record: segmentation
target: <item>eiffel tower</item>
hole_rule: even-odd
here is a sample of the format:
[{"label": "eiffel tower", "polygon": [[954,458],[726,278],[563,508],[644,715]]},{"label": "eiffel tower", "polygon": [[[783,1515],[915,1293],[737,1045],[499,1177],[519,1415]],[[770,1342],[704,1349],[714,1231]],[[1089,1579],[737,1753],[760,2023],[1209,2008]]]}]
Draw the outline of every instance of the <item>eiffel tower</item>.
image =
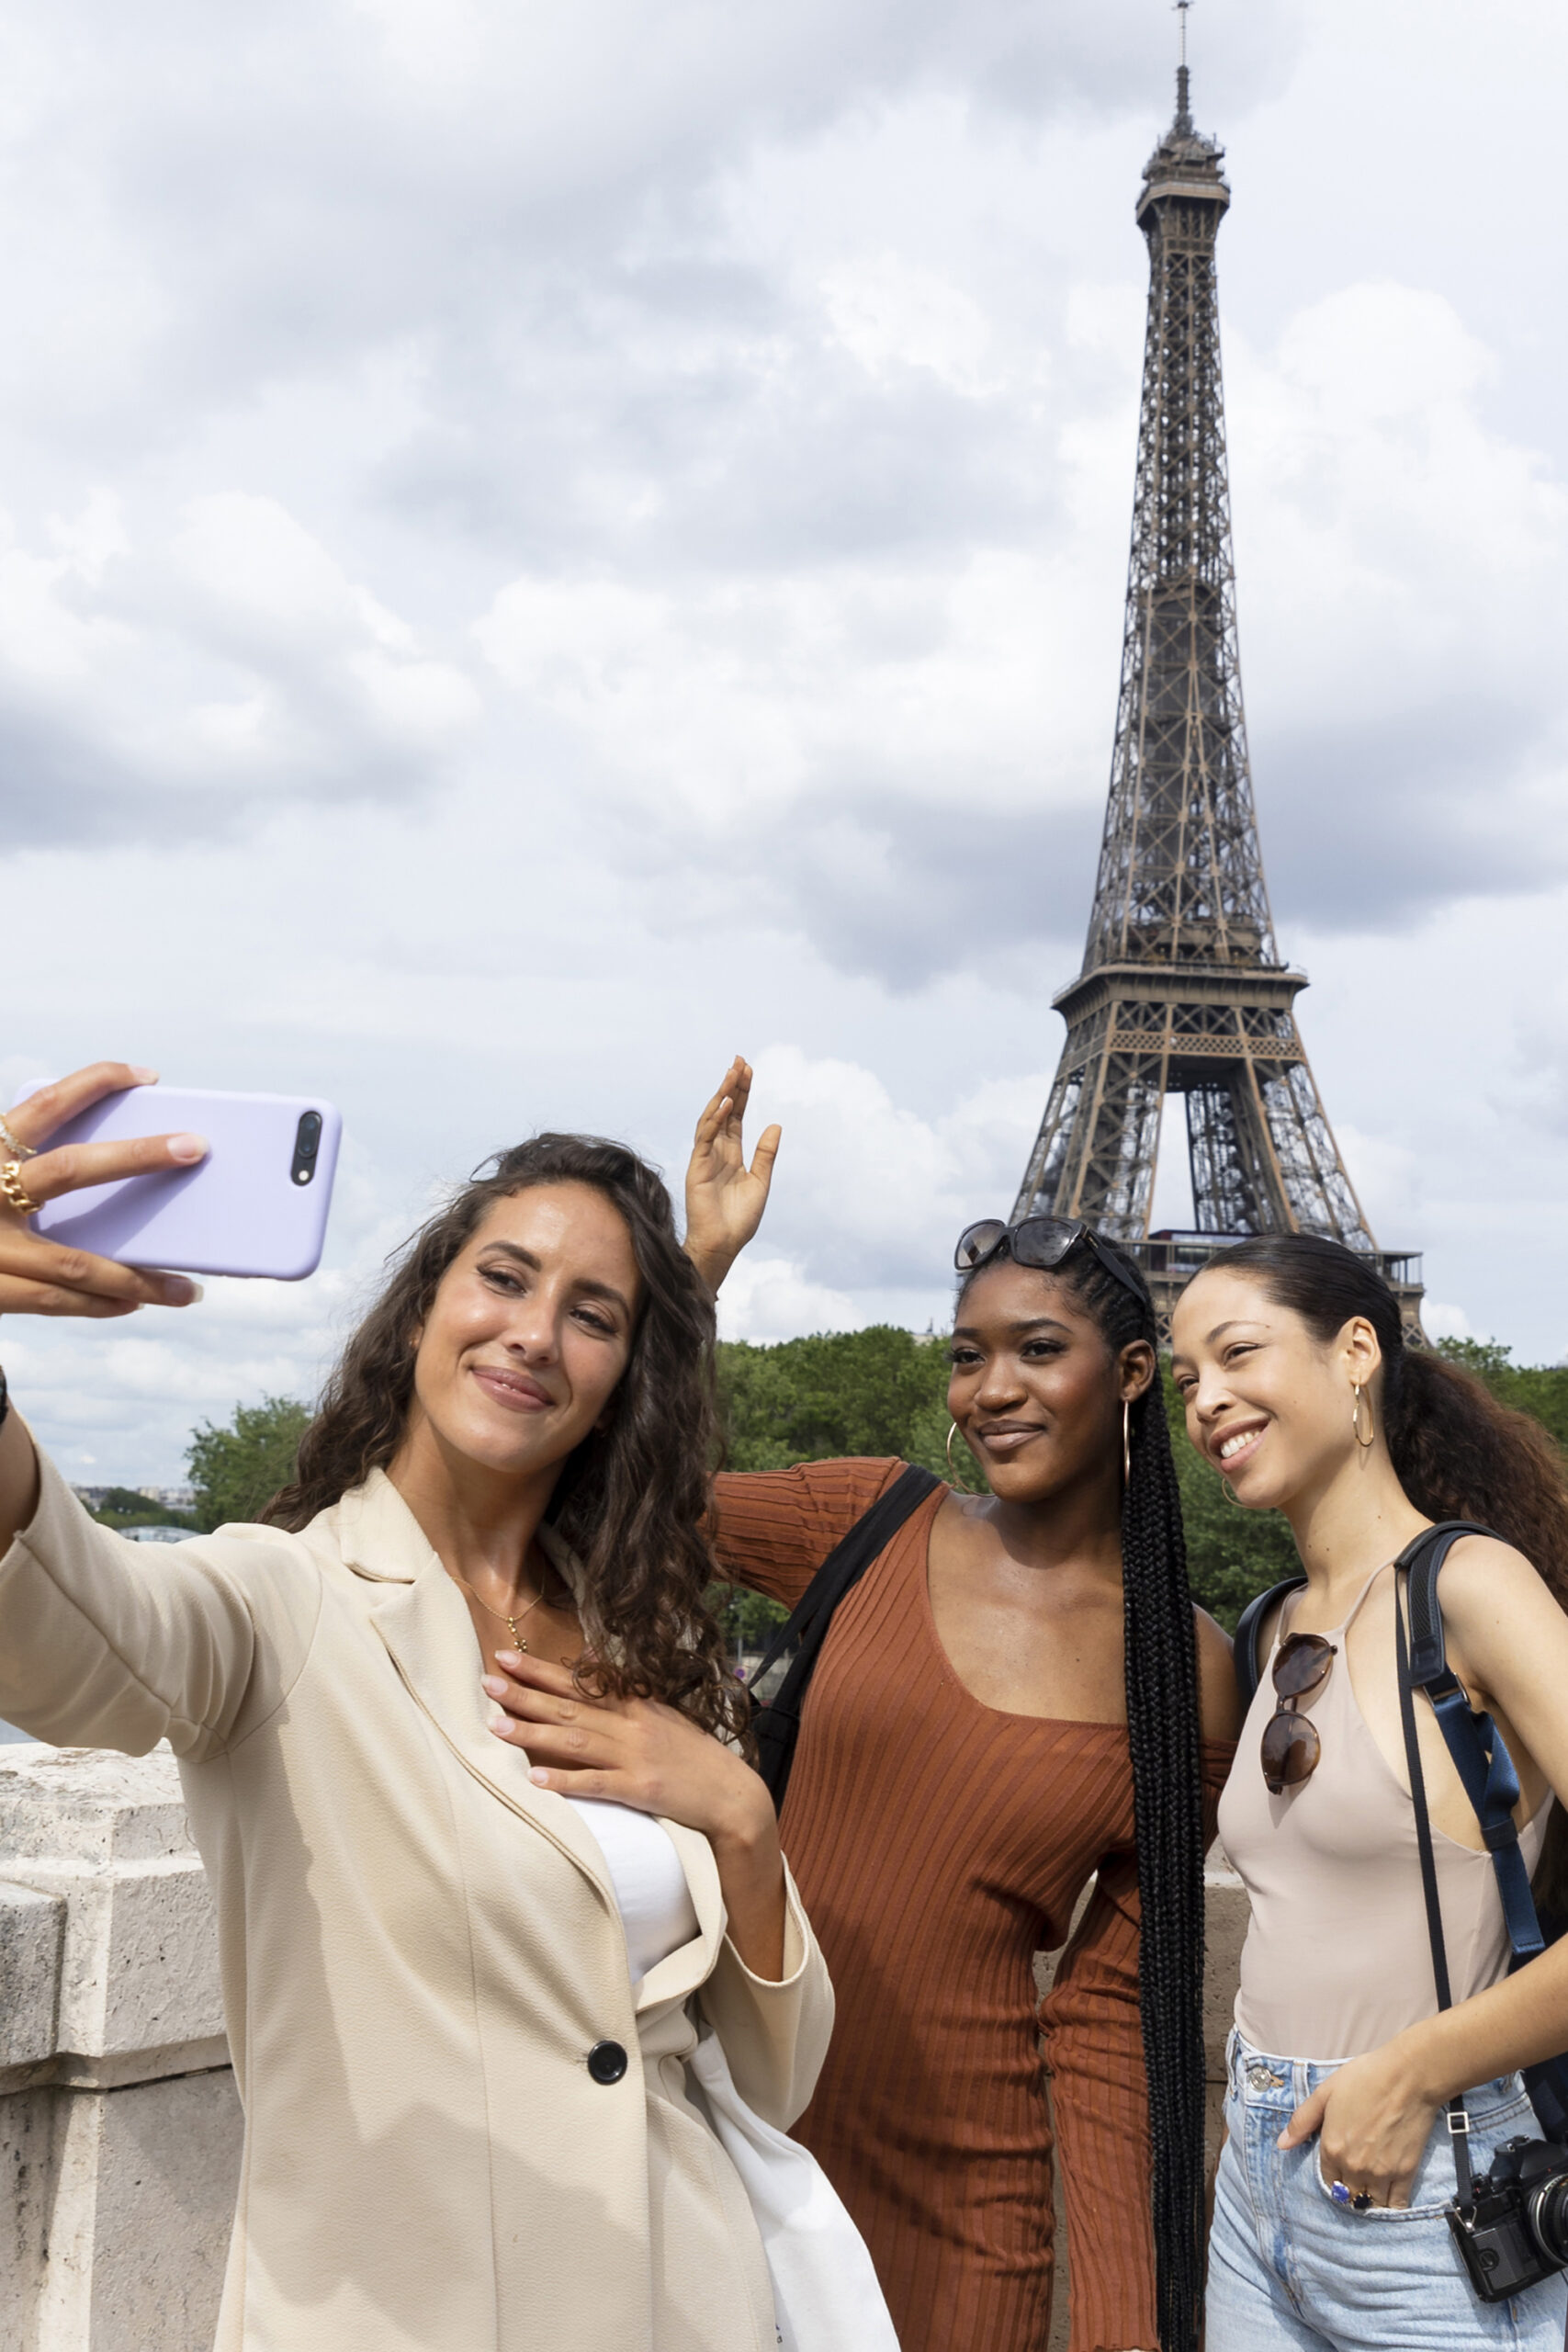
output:
[{"label": "eiffel tower", "polygon": [[[1420,1337],[1421,1265],[1416,1254],[1380,1252],[1329,1128],[1292,1010],[1307,976],[1282,964],[1275,944],[1250,782],[1239,669],[1220,355],[1215,243],[1230,198],[1220,144],[1194,130],[1184,55],[1174,121],[1145,166],[1135,214],[1148,244],[1151,270],[1122,660],[1109,802],[1082,971],[1053,999],[1068,1029],[1062,1058],[1013,1214],[1083,1217],[1142,1261],[1166,1324],[1181,1284],[1225,1242],[1261,1231],[1325,1234],[1380,1260],[1413,1337]],[[1150,1236],[1149,1220],[1164,1102],[1173,1091],[1185,1096],[1195,1231]]]}]

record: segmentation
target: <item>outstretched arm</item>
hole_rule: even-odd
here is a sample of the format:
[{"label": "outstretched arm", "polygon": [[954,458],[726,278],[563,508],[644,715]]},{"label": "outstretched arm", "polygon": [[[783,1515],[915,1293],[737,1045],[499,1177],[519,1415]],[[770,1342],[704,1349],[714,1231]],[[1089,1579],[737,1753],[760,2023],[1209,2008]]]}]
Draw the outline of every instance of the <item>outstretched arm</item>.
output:
[{"label": "outstretched arm", "polygon": [[[68,1193],[132,1175],[187,1166],[205,1157],[204,1139],[187,1136],[152,1136],[122,1143],[91,1143],[50,1150],[49,1138],[57,1129],[106,1095],[152,1081],[154,1072],[106,1061],[38,1091],[6,1114],[6,1137],[0,1145],[0,1315],[118,1318],[149,1303],[180,1306],[200,1296],[199,1286],[181,1275],[142,1271],[43,1238],[29,1225],[32,1209]],[[39,1494],[39,1475],[30,1437],[14,1414],[0,1431],[0,1554],[32,1516]]]},{"label": "outstretched arm", "polygon": [[764,1210],[783,1130],[771,1125],[758,1140],[750,1169],[745,1162],[742,1130],[753,1074],[744,1057],[738,1056],[697,1122],[685,1185],[687,1227],[684,1248],[711,1290],[716,1294],[735,1259],[757,1231]]}]

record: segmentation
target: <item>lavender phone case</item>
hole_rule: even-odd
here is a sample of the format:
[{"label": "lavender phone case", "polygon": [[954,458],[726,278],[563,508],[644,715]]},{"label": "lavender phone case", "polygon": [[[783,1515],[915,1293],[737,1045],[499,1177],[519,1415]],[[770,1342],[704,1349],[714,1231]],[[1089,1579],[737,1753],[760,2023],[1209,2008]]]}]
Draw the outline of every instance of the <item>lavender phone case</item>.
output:
[{"label": "lavender phone case", "polygon": [[[119,1181],[67,1194],[44,1205],[33,1221],[34,1230],[54,1241],[141,1266],[191,1272],[299,1280],[314,1272],[321,1255],[341,1129],[338,1111],[320,1099],[189,1090],[152,1084],[112,1095],[59,1128],[42,1148],[192,1130],[209,1139],[209,1156],[195,1168]],[[312,1116],[320,1122],[313,1155],[300,1158],[301,1120]]]}]

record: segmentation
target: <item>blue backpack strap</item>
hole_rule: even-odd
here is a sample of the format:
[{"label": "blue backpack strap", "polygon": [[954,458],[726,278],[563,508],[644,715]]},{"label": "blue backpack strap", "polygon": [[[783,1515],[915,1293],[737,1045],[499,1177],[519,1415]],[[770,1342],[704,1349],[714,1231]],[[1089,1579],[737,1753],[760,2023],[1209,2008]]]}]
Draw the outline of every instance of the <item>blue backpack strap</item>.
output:
[{"label": "blue backpack strap", "polygon": [[1492,1536],[1494,1532],[1472,1522],[1449,1521],[1424,1532],[1400,1555],[1394,1566],[1407,1570],[1411,1632],[1410,1682],[1426,1690],[1492,1858],[1515,1966],[1545,1950],[1514,1815],[1521,1793],[1517,1774],[1504,1741],[1488,1713],[1475,1711],[1447,1662],[1441,1611],[1437,1591],[1439,1572],[1455,1541],[1471,1534]]},{"label": "blue backpack strap", "polygon": [[1285,1578],[1253,1599],[1242,1612],[1234,1638],[1233,1659],[1244,1715],[1250,1706],[1260,1679],[1262,1664],[1260,1650],[1262,1626],[1276,1606],[1281,1603],[1289,1594],[1304,1587],[1306,1580],[1304,1574]]}]

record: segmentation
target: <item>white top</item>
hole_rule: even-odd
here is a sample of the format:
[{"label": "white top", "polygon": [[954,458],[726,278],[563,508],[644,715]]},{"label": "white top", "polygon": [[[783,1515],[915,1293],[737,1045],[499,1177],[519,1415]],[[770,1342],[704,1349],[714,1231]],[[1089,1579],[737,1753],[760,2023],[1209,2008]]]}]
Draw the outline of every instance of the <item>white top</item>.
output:
[{"label": "white top", "polygon": [[634,1989],[657,1963],[698,1936],[700,1928],[684,1872],[670,1836],[654,1816],[621,1804],[568,1796],[567,1800],[600,1847],[614,1890],[626,1939],[629,1971]]},{"label": "white top", "polygon": [[[718,2036],[706,2023],[687,2064],[690,2089],[750,2202],[767,2260],[780,2352],[898,2352],[897,2337],[869,2253],[827,2177],[806,2149],[764,2121],[739,2098]],[[567,1797],[604,1856],[624,1927],[633,1989],[652,1968],[701,1932],[684,1873],[670,1835],[654,1816],[617,1803]]]}]

